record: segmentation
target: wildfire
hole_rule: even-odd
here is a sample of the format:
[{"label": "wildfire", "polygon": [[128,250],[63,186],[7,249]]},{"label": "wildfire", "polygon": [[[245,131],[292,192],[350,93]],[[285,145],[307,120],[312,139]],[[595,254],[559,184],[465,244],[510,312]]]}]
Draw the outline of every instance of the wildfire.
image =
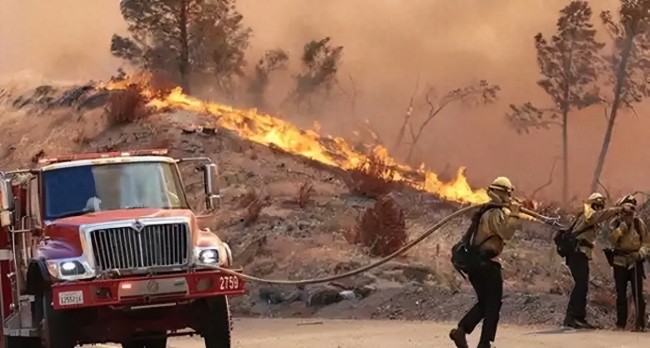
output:
[{"label": "wildfire", "polygon": [[[358,152],[343,138],[319,135],[316,130],[303,130],[286,121],[267,114],[259,113],[256,109],[244,110],[236,109],[227,105],[203,101],[183,93],[182,89],[177,87],[164,97],[158,97],[149,89],[145,88],[143,94],[150,100],[147,106],[157,109],[179,109],[205,113],[218,117],[217,121],[220,126],[235,132],[244,138],[268,146],[275,146],[289,153],[300,155],[321,163],[347,170],[357,168],[368,160],[368,156]],[[472,189],[465,175],[465,168],[459,168],[456,178],[449,182],[442,182],[435,173],[424,168],[414,169],[406,165],[398,163],[389,155],[387,149],[379,146],[373,150],[373,156],[398,169],[389,180],[402,181],[418,189],[433,193],[447,200],[472,203],[482,203],[487,201],[488,197],[484,189]],[[146,86],[147,77],[142,74],[126,80],[112,81],[100,87],[111,90],[122,89],[133,83]],[[399,173],[418,172],[424,177],[424,182],[412,182]]]}]

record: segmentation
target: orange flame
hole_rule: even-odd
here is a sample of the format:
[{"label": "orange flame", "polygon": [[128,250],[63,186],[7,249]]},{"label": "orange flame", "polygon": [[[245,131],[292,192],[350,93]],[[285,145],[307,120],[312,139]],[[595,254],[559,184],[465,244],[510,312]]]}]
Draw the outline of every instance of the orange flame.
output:
[{"label": "orange flame", "polygon": [[[255,109],[245,110],[236,109],[230,106],[211,102],[206,102],[184,94],[181,88],[177,87],[164,97],[155,97],[153,92],[145,88],[144,95],[150,99],[148,106],[157,109],[178,109],[206,113],[218,117],[217,121],[220,126],[235,132],[244,138],[266,146],[273,145],[289,153],[303,156],[315,161],[347,170],[356,168],[369,157],[358,152],[343,138],[319,135],[317,124],[314,130],[303,130],[284,120],[259,112]],[[433,193],[445,199],[459,202],[480,203],[489,201],[485,189],[472,189],[464,173],[465,168],[459,168],[456,178],[449,182],[444,182],[439,179],[436,173],[426,170],[423,166],[417,170],[395,161],[384,147],[378,146],[374,150],[374,154],[384,162],[403,172],[419,172],[424,176],[424,182],[411,182],[397,172],[388,180],[403,181],[413,187]],[[107,89],[123,89],[132,83],[141,83],[146,85],[147,75],[139,75],[135,79],[112,81],[100,87]]]}]

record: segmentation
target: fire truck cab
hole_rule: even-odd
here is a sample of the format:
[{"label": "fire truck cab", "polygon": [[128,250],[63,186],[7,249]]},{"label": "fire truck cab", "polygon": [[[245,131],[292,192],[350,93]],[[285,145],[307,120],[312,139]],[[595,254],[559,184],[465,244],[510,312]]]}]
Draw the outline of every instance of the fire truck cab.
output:
[{"label": "fire truck cab", "polygon": [[203,337],[206,348],[230,348],[231,320],[227,297],[244,293],[244,279],[218,271],[215,266],[229,267],[233,264],[230,247],[211,231],[200,227],[200,216],[190,208],[178,166],[182,162],[195,161],[203,173],[205,204],[208,214],[216,210],[219,203],[218,191],[214,185],[218,167],[208,158],[173,159],[167,156],[167,150],[139,150],[141,151],[80,154],[42,160],[37,168],[0,173],[0,284],[2,292],[0,300],[5,348],[70,348],[84,344],[116,343],[125,348],[166,348],[167,337],[198,334]]}]

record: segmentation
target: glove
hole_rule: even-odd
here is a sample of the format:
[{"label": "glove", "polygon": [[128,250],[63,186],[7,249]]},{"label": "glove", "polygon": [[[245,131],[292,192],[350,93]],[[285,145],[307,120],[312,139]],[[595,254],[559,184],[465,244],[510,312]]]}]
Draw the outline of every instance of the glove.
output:
[{"label": "glove", "polygon": [[513,216],[519,215],[520,211],[521,204],[520,203],[515,201],[511,201],[509,205],[509,210],[511,211],[510,215]]},{"label": "glove", "polygon": [[648,249],[644,246],[640,248],[638,252],[638,259],[641,260],[645,260],[648,256]]},{"label": "glove", "polygon": [[627,213],[633,213],[634,211],[634,206],[630,204],[622,204],[622,212]]}]

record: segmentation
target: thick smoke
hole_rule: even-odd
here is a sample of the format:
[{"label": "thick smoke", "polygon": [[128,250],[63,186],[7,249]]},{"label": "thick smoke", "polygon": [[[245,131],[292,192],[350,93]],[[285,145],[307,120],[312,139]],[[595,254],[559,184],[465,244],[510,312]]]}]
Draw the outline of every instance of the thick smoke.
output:
[{"label": "thick smoke", "polygon": [[[392,144],[418,77],[421,90],[431,85],[441,92],[484,78],[502,87],[501,101],[495,105],[478,108],[452,107],[433,121],[421,146],[424,161],[435,170],[465,166],[473,184],[484,185],[495,175],[510,175],[522,190],[529,192],[547,181],[550,167],[561,152],[560,131],[555,129],[519,136],[506,123],[503,116],[508,104],[531,100],[541,105],[549,101],[535,83],[538,78],[532,37],[538,32],[552,34],[559,9],[567,3],[561,0],[473,0],[451,1],[412,0],[407,2],[394,0],[277,0],[271,1],[239,0],[239,8],[255,32],[249,59],[252,64],[264,50],[279,47],[289,50],[295,62],[305,41],[330,36],[334,43],[345,46],[340,82],[345,91],[351,92],[351,76],[358,92],[355,113],[358,118],[368,118],[387,144]],[[55,79],[74,79],[107,78],[121,64],[109,54],[110,35],[124,31],[125,25],[120,16],[117,0],[9,0],[0,2],[0,77],[24,69],[34,70]],[[643,116],[645,108],[638,106],[638,118],[626,111],[618,123],[602,181],[615,191],[650,188],[650,159],[646,159],[644,150],[650,142],[645,135],[649,120]],[[605,127],[604,109],[597,106],[571,119],[570,149],[571,163],[571,186],[574,194],[584,195],[589,184]],[[345,109],[337,106],[319,120],[327,130],[338,131],[335,126],[340,120],[349,119]],[[560,167],[558,162],[553,185],[543,193],[547,197],[559,197]],[[599,23],[598,12],[606,6],[615,6],[615,1],[592,1],[595,12],[594,23]],[[276,81],[278,90],[286,90],[287,74]]]}]

